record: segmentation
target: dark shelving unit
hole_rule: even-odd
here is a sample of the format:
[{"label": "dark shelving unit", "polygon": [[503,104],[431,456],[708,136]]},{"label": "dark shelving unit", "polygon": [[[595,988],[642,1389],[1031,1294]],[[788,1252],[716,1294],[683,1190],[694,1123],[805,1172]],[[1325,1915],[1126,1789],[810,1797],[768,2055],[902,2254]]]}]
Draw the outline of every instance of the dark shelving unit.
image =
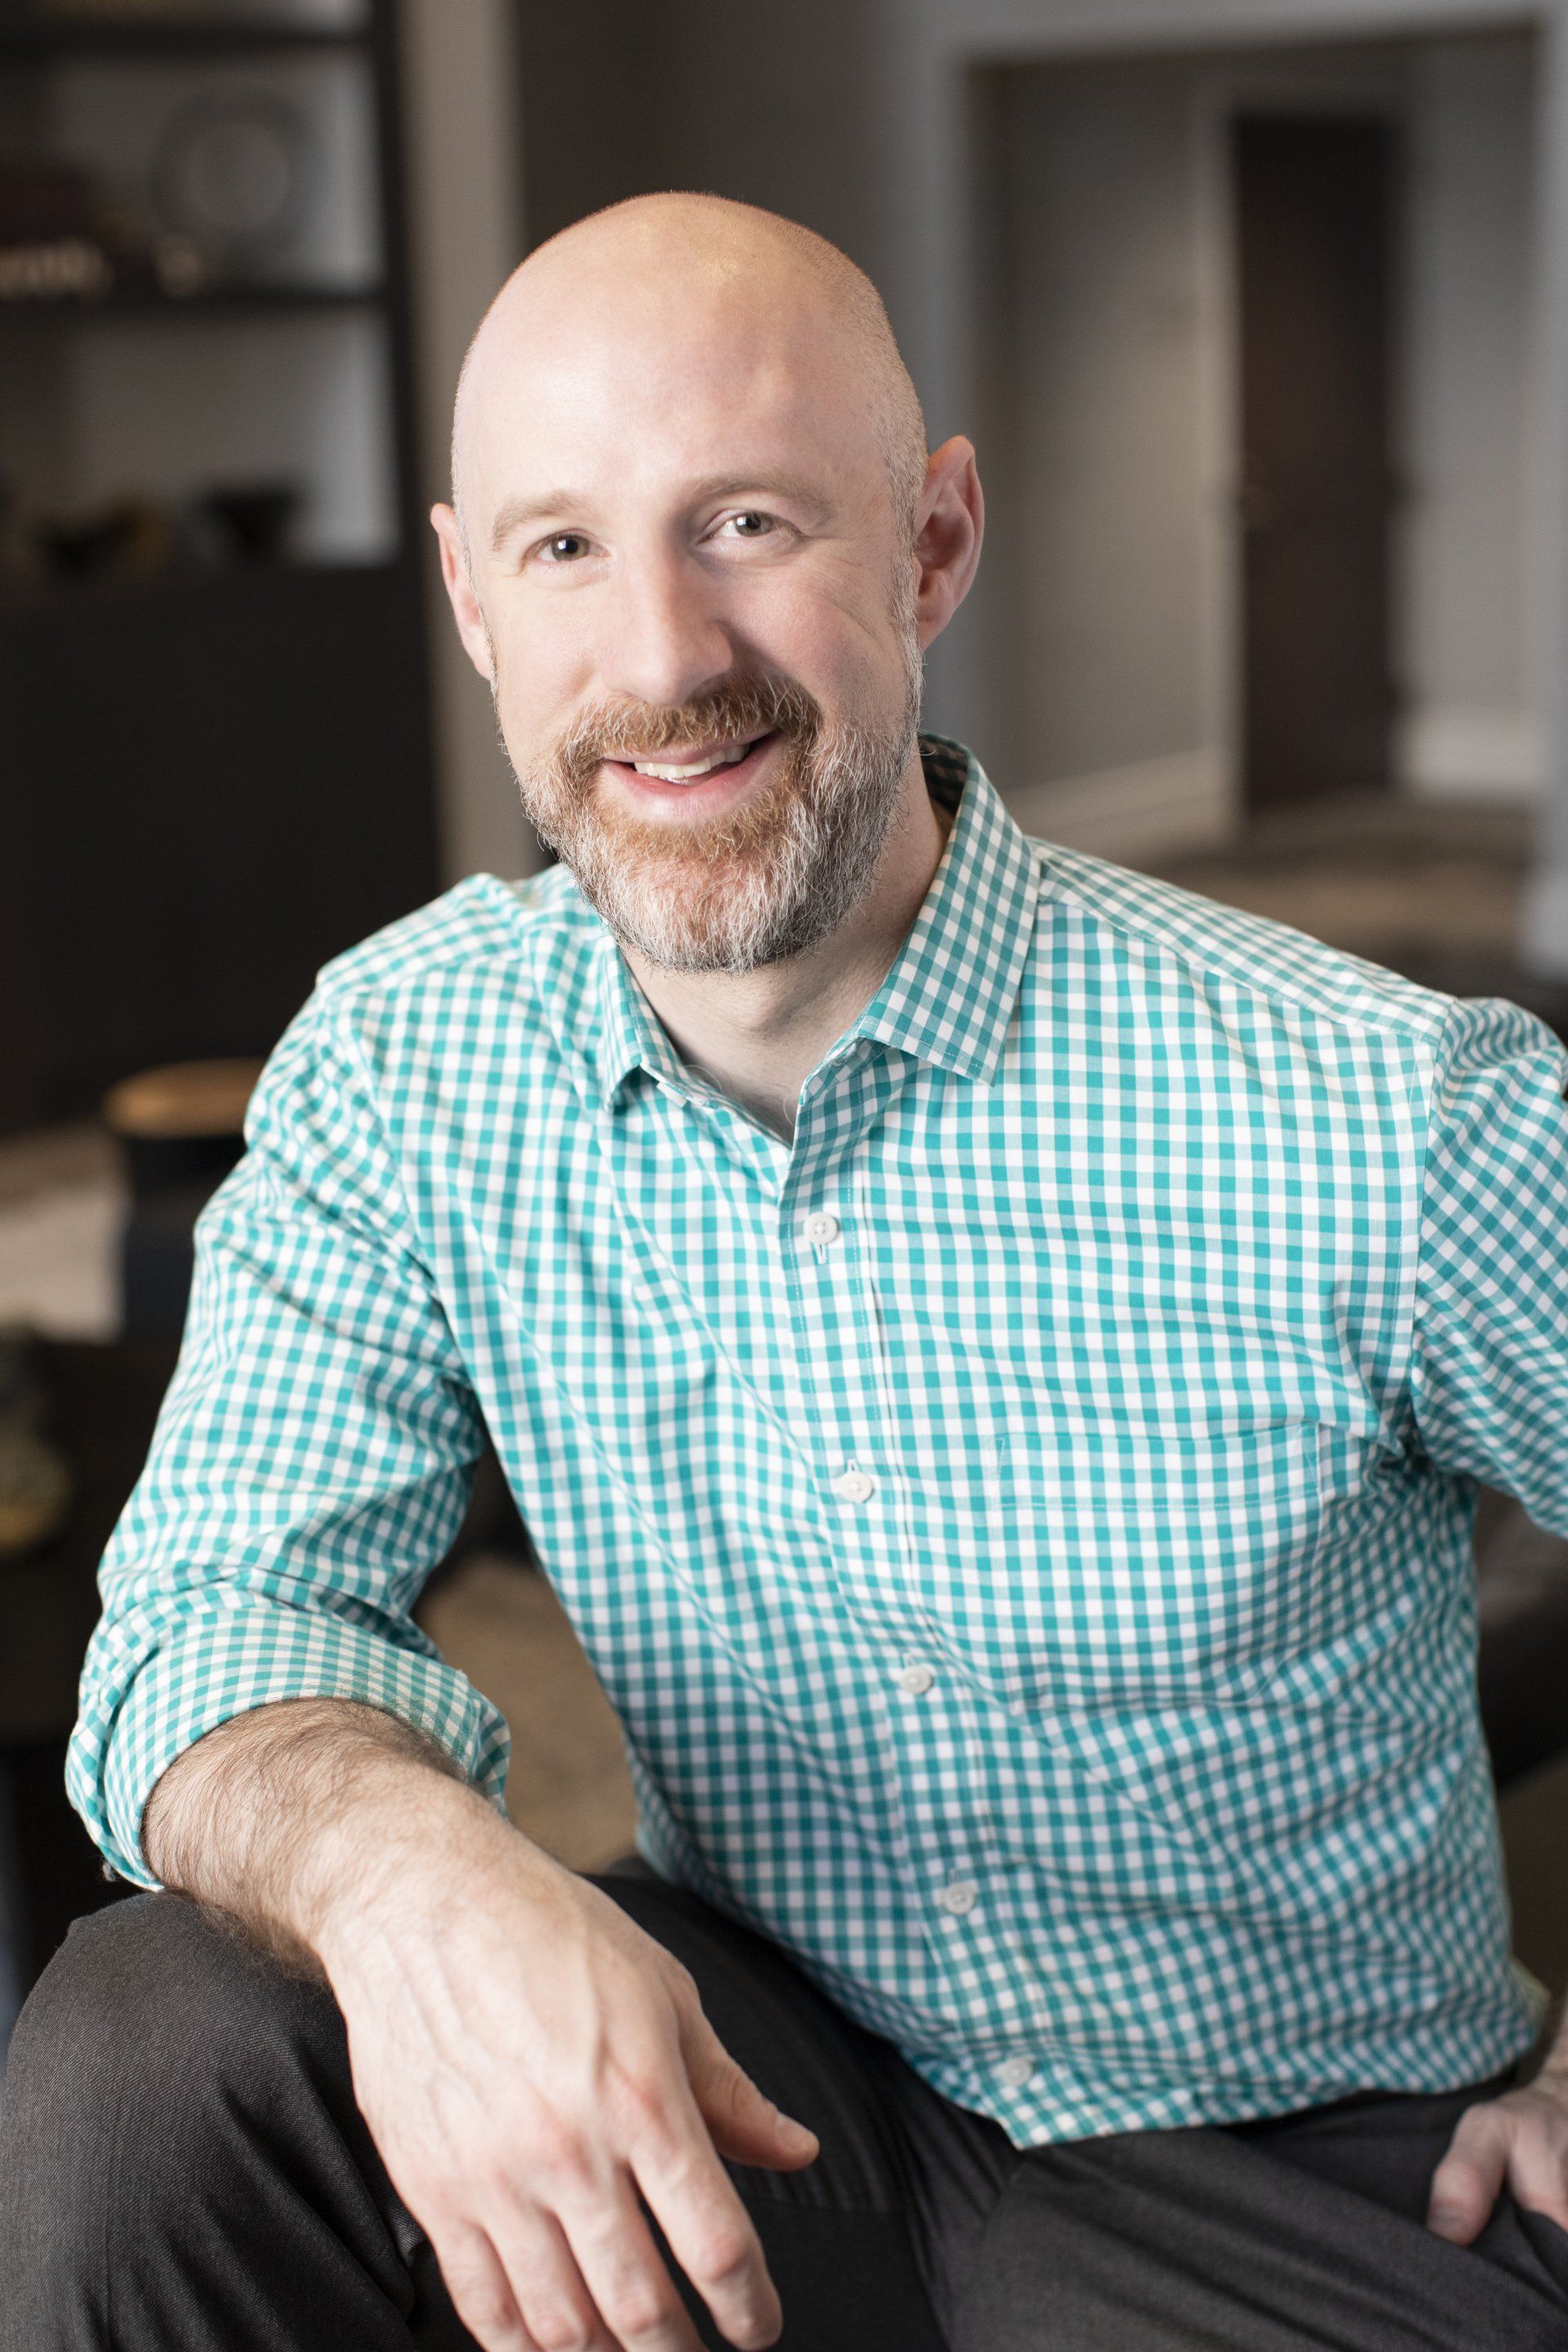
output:
[{"label": "dark shelving unit", "polygon": [[62,18],[16,21],[0,18],[0,65],[14,60],[48,60],[71,56],[133,58],[204,58],[242,57],[289,50],[351,50],[364,47],[368,32],[362,26],[323,26],[261,21],[174,19],[164,21]]},{"label": "dark shelving unit", "polygon": [[[250,565],[179,561],[152,576],[78,583],[9,576],[0,591],[0,1133],[89,1113],[117,1076],[160,1061],[267,1051],[327,959],[437,887],[433,778],[422,587],[425,530],[417,488],[394,0],[369,0],[361,25],[26,16],[15,2],[0,13],[0,87],[89,69],[293,70],[295,58],[331,60],[319,70],[350,74],[373,131],[364,205],[376,222],[376,269],[350,280],[304,274],[232,283],[216,278],[185,296],[132,282],[97,299],[67,295],[0,300],[0,395],[47,409],[50,372],[87,337],[131,338],[143,365],[150,337],[174,336],[181,356],[157,380],[187,385],[193,420],[205,426],[243,371],[226,337],[245,335],[244,355],[287,370],[293,347],[258,341],[277,335],[356,336],[341,362],[359,384],[385,426],[384,490],[366,550]],[[47,509],[47,499],[13,470],[6,482],[17,515]],[[94,345],[101,420],[106,345]],[[277,473],[277,457],[261,448],[255,477]]]},{"label": "dark shelving unit", "polygon": [[387,288],[379,283],[359,286],[289,285],[211,285],[187,296],[174,296],[135,288],[119,289],[102,297],[36,297],[0,301],[0,331],[43,326],[92,325],[119,319],[203,320],[224,314],[261,316],[278,312],[382,307],[387,299]]}]

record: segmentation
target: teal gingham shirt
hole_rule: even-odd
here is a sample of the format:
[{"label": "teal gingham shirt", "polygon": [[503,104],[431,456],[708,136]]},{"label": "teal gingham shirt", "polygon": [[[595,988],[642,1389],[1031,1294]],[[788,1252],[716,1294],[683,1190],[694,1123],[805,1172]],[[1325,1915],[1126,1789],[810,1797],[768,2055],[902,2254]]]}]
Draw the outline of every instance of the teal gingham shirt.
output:
[{"label": "teal gingham shirt", "polygon": [[503,1722],[413,1624],[409,1608],[459,1521],[484,1416],[549,1573],[625,1726],[647,1855],[660,1872],[763,1930],[949,2097],[993,2116],[1019,2144],[1274,2113],[1378,2085],[1428,2091],[1489,2074],[1531,2040],[1532,1992],[1513,1966],[1474,1674],[1473,1481],[1510,1489],[1544,1525],[1568,1531],[1568,1126],[1563,1048],[1516,1006],[1450,1001],[1275,926],[1024,836],[961,747],[925,739],[928,785],[958,816],[921,912],[877,996],[806,1080],[791,1147],[685,1070],[565,869],[517,885],[475,877],[332,964],[276,1052],[251,1108],[248,1154],[205,1213],[186,1341],[145,1472],[111,1543],[70,1767],[73,1796],[116,1868],[144,1882],[138,1823],[157,1776],[194,1738],[246,1707],[310,1692],[365,1699],[421,1726],[498,1800],[508,1759]]}]

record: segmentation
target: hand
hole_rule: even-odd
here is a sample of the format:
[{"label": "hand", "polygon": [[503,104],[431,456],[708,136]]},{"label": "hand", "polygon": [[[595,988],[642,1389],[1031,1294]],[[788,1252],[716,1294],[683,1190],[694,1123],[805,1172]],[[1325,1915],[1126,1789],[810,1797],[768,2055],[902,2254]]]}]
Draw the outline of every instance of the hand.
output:
[{"label": "hand", "polygon": [[454,1791],[437,1835],[422,1838],[413,1871],[405,1837],[396,1877],[323,1926],[316,1945],[347,2022],[356,2096],[398,2192],[429,2237],[460,2318],[489,2352],[699,2352],[699,2341],[638,2205],[638,2190],[725,2337],[748,2350],[775,2342],[782,2314],[755,2231],[719,2158],[789,2170],[817,2155],[814,2135],[778,2113],[730,2057],[705,2020],[691,1976],[597,1889],[558,1865],[463,1792]]},{"label": "hand", "polygon": [[1458,2244],[1470,2244],[1480,2233],[1505,2184],[1521,2207],[1543,2214],[1568,2230],[1568,2074],[1548,2068],[1523,2087],[1469,2107],[1459,2120],[1448,2149],[1433,2179],[1426,2225],[1437,2234]]}]

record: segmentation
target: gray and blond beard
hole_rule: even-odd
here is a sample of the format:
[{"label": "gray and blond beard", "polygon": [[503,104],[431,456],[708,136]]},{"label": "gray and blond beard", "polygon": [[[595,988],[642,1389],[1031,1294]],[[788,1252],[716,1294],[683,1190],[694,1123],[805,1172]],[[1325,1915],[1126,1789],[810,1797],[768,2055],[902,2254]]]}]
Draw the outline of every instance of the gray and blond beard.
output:
[{"label": "gray and blond beard", "polygon": [[674,709],[644,707],[636,716],[635,748],[645,758],[683,742],[776,729],[783,739],[781,770],[761,801],[671,846],[667,829],[629,821],[606,825],[595,805],[590,781],[607,743],[634,748],[605,709],[589,710],[527,771],[515,771],[525,811],[538,832],[571,869],[583,893],[620,941],[669,971],[742,973],[800,955],[837,929],[866,894],[890,830],[921,710],[921,658],[911,614],[904,641],[904,694],[896,718],[879,724],[855,717],[826,725],[813,699],[791,681],[770,678],[733,685]]}]

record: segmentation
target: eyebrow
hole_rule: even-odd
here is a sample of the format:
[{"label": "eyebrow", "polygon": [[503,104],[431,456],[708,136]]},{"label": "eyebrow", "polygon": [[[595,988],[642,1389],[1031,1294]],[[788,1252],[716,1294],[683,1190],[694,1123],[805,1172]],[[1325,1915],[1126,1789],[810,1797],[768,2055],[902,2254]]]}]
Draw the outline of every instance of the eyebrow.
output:
[{"label": "eyebrow", "polygon": [[[757,471],[709,477],[690,486],[689,499],[692,504],[753,492],[782,497],[806,509],[812,520],[821,521],[830,512],[827,499],[803,478],[773,467]],[[519,529],[532,522],[575,514],[592,515],[593,499],[568,490],[554,490],[538,497],[518,497],[505,501],[498,511],[490,533],[490,551],[497,552]]]}]

